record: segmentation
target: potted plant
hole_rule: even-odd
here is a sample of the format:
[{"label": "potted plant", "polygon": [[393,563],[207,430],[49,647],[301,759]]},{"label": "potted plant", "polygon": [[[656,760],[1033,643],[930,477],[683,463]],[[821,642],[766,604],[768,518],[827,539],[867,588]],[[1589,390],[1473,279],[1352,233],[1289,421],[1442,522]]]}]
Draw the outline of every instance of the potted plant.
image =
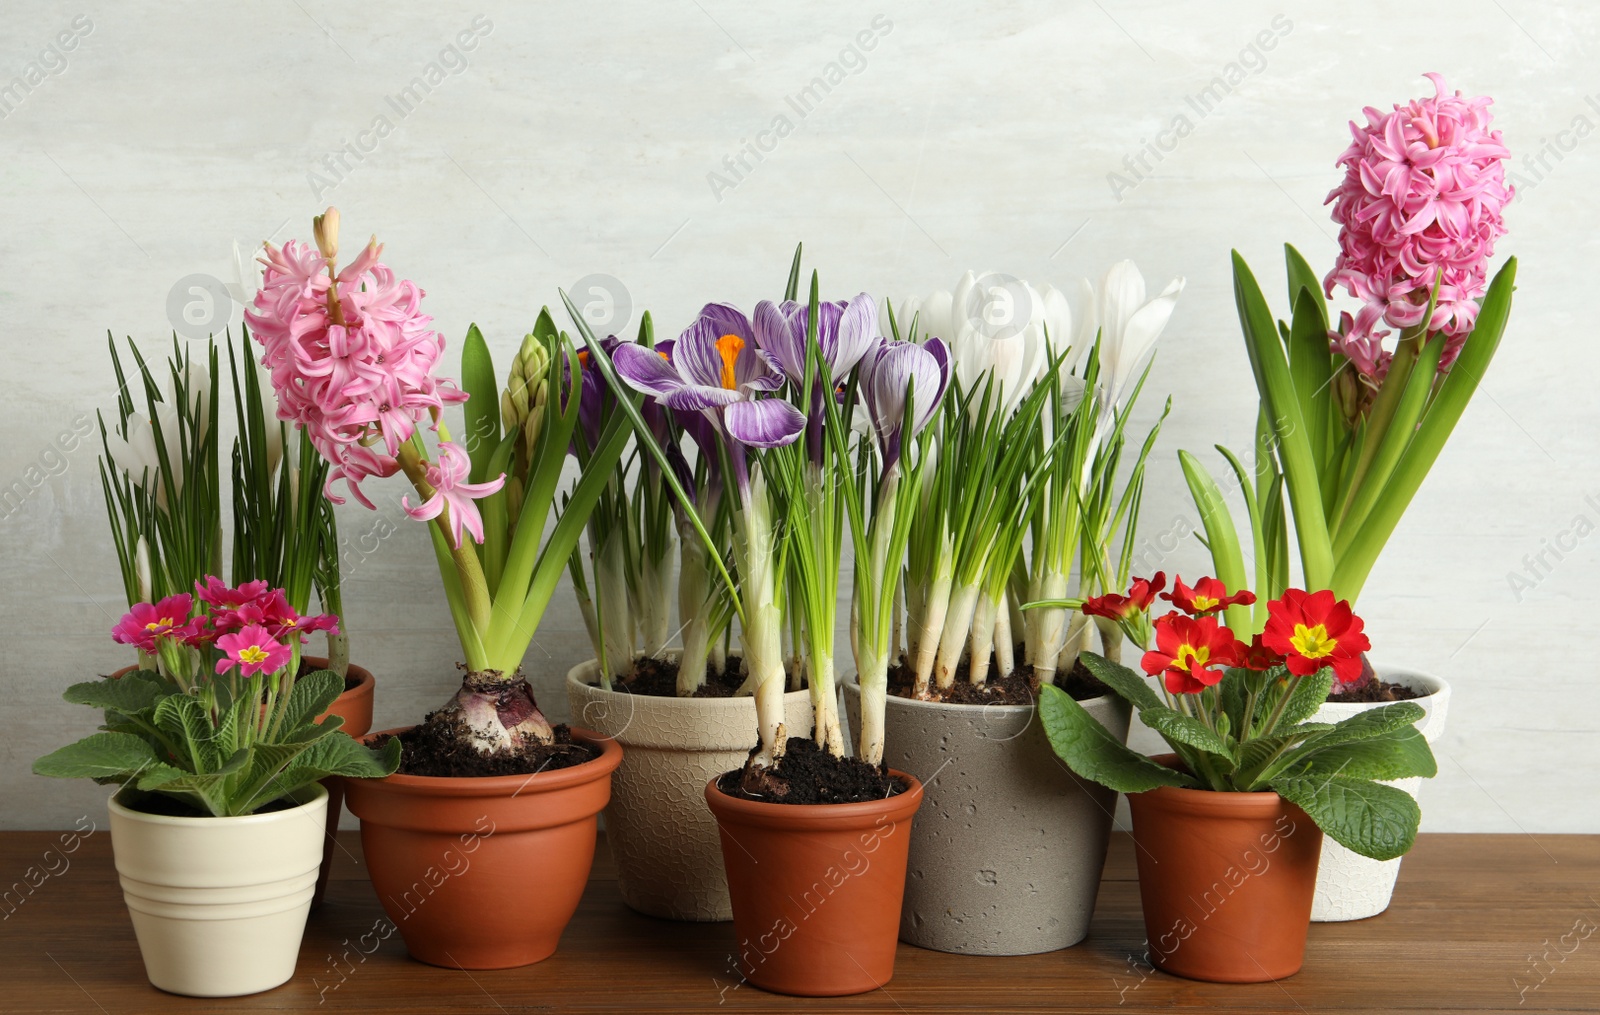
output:
[{"label": "potted plant", "polygon": [[[887,344],[875,336],[876,311],[869,296],[831,304],[819,300],[815,274],[807,303],[761,301],[751,319],[722,305],[710,305],[666,357],[631,342],[614,348],[615,366],[593,334],[585,334],[594,361],[615,391],[623,382],[670,408],[698,411],[709,428],[707,445],[729,487],[737,591],[730,591],[741,634],[741,655],[753,692],[758,740],[741,766],[707,781],[703,793],[718,823],[736,930],[743,942],[730,970],[747,982],[781,993],[822,996],[859,993],[881,986],[892,976],[909,826],[921,798],[920,782],[882,764],[881,709],[867,711],[857,758],[845,758],[831,666],[840,556],[847,523],[858,566],[853,613],[857,666],[887,638],[889,611],[873,602],[892,602],[898,571],[887,570],[902,545],[916,483],[900,483],[902,461],[935,411],[948,379],[948,359],[942,342]],[[811,737],[788,725],[784,628],[795,628],[812,708]],[[638,409],[621,401],[641,442],[661,466],[686,512],[698,516]],[[848,420],[858,403],[874,422],[873,436],[851,454]],[[866,572],[885,579],[879,588],[864,587]]]},{"label": "potted plant", "polygon": [[335,628],[333,616],[302,617],[289,606],[282,589],[229,588],[213,577],[200,589],[201,609],[187,592],[135,605],[112,632],[116,642],[135,647],[152,663],[136,672],[73,685],[63,697],[104,711],[102,731],[37,760],[33,771],[44,776],[86,778],[123,787],[108,803],[115,861],[150,983],[165,991],[196,996],[233,996],[271,989],[292,977],[320,866],[327,796],[317,780],[333,775],[359,779],[385,776],[398,766],[398,744],[371,751],[342,732],[340,717],[322,717],[343,686],[339,677],[324,669],[300,675],[301,643],[308,632]]},{"label": "potted plant", "polygon": [[1369,644],[1360,619],[1330,592],[1290,589],[1268,604],[1264,631],[1245,645],[1218,617],[1223,610],[1256,602],[1250,592],[1233,593],[1212,577],[1163,595],[1177,608],[1151,623],[1148,610],[1165,579],[1160,575],[1127,591],[1083,604],[1086,611],[1112,620],[1145,651],[1141,669],[1161,680],[1159,696],[1138,673],[1092,653],[1081,656],[1095,675],[1131,704],[1145,723],[1164,737],[1173,753],[1153,760],[1124,746],[1063,691],[1047,685],[1040,705],[1043,722],[1057,755],[1079,775],[1128,794],[1151,962],[1176,976],[1223,982],[1254,982],[1286,978],[1301,968],[1323,835],[1358,853],[1379,860],[1402,856],[1414,840],[1421,814],[1413,797],[1379,781],[1433,776],[1437,764],[1415,724],[1424,711],[1411,701],[1387,704],[1334,723],[1311,722],[1337,678],[1353,679]]},{"label": "potted plant", "polygon": [[[587,525],[588,555],[575,551],[570,572],[595,656],[570,670],[567,681],[568,702],[574,719],[622,744],[627,756],[615,774],[605,823],[623,901],[637,911],[671,920],[726,921],[734,916],[719,855],[718,825],[708,809],[694,804],[709,780],[740,764],[756,744],[755,708],[741,657],[728,651],[734,605],[718,569],[730,553],[731,512],[707,421],[695,410],[671,410],[647,400],[639,410],[693,506],[692,514],[675,499],[654,456],[642,452],[615,465],[614,482],[602,493]],[[581,351],[583,423],[575,433],[573,451],[581,461],[592,455],[604,423],[620,413],[614,393]],[[752,341],[749,320],[732,308],[711,303],[689,329],[719,328]],[[784,717],[799,728],[810,724],[810,697],[804,689],[784,694]],[[638,346],[669,357],[677,341],[655,342],[648,312],[638,335]],[[502,398],[507,418],[520,411],[515,366],[512,385]],[[677,548],[677,625],[670,624],[672,555]],[[535,325],[535,334],[556,332],[547,313]],[[600,345],[613,356],[619,340],[608,336]],[[694,529],[702,519],[714,552]],[[680,632],[681,650],[669,647],[672,631]]]},{"label": "potted plant", "polygon": [[[168,364],[169,382],[165,401],[147,359],[129,342],[138,372],[129,377],[114,342],[109,344],[118,386],[116,418],[110,427],[101,419],[104,452],[100,464],[102,483],[129,608],[195,589],[208,574],[222,573],[225,548],[222,517],[231,517],[231,571],[233,582],[282,589],[291,609],[308,612],[314,590],[323,610],[343,620],[338,533],[331,507],[320,494],[328,467],[304,438],[288,445],[271,386],[263,381],[246,332],[237,344],[225,337],[238,429],[231,448],[231,490],[225,488],[219,466],[217,351],[215,340],[206,343],[202,357],[176,344]],[[301,656],[302,670],[330,669],[344,681],[344,689],[327,711],[344,719],[344,732],[358,738],[370,729],[375,679],[367,669],[349,664],[348,631],[338,625],[326,631],[327,656]],[[325,886],[341,810],[342,788],[330,780],[325,860],[317,891],[318,902]],[[150,663],[143,658],[116,676]],[[144,412],[135,411],[135,393],[144,404]]]},{"label": "potted plant", "polygon": [[[331,213],[315,220],[316,246],[292,241],[267,251],[267,267],[251,319],[284,416],[292,418],[330,465],[327,496],[342,482],[361,504],[373,507],[361,485],[403,473],[419,500],[400,502],[410,517],[428,523],[447,602],[466,663],[458,692],[419,725],[374,735],[375,745],[397,740],[406,745],[402,769],[387,779],[347,783],[348,803],[361,822],[363,851],[378,896],[414,958],[437,965],[472,969],[525,965],[550,956],[579,902],[592,861],[597,825],[621,751],[614,741],[545,720],[520,667],[590,511],[628,440],[626,423],[614,421],[602,432],[575,485],[563,491],[562,469],[580,412],[576,350],[546,335],[522,372],[543,382],[523,425],[502,430],[492,358],[480,333],[470,330],[463,353],[464,390],[434,375],[445,344],[420,308],[421,290],[384,266],[375,240],[340,269],[336,216]],[[452,440],[443,409],[466,402],[466,443]]]},{"label": "potted plant", "polygon": [[[1436,94],[1384,112],[1368,107],[1365,125],[1350,124],[1354,141],[1338,159],[1346,176],[1328,198],[1341,229],[1334,268],[1321,281],[1297,250],[1286,248],[1291,319],[1276,322],[1248,265],[1234,253],[1235,298],[1261,400],[1255,489],[1234,461],[1257,532],[1257,590],[1270,594],[1287,582],[1288,556],[1283,503],[1293,516],[1305,587],[1356,602],[1375,563],[1488,369],[1509,317],[1516,272],[1513,257],[1489,280],[1494,243],[1505,231],[1501,212],[1514,195],[1503,168],[1509,153],[1490,126],[1489,99],[1450,94],[1439,74],[1429,74]],[[1414,700],[1428,713],[1420,727],[1431,740],[1442,733],[1450,687],[1443,679],[1404,668],[1368,666],[1347,682],[1338,682],[1319,719],[1333,722],[1394,700]],[[1327,844],[1315,911],[1317,920],[1360,919],[1388,908],[1399,861],[1376,862]],[[1344,287],[1362,306],[1333,322],[1326,297]],[[1238,588],[1246,578],[1242,563],[1218,564],[1218,576]],[[1227,514],[1207,503],[1200,507],[1208,529]],[[1185,463],[1195,486],[1197,464]],[[1388,326],[1399,335],[1387,349]]]},{"label": "potted plant", "polygon": [[[1129,719],[1127,704],[1073,663],[1092,626],[1066,608],[1018,612],[1018,603],[1065,593],[1076,560],[1083,594],[1126,581],[1142,487],[1143,467],[1161,423],[1152,428],[1130,470],[1118,477],[1129,414],[1182,281],[1147,303],[1142,278],[1131,262],[1121,262],[1086,296],[1076,334],[1065,298],[1003,275],[966,275],[953,296],[940,292],[889,315],[888,330],[953,335],[955,386],[932,433],[933,453],[909,527],[903,650],[895,636],[882,660],[902,659],[888,671],[884,737],[897,766],[925,778],[924,816],[913,829],[901,939],[923,947],[968,954],[1028,954],[1069,947],[1087,935],[1112,823],[1114,793],[1055,764],[1035,711],[1037,688],[1057,681],[1116,736],[1125,737]],[[863,690],[846,686],[854,722]]]}]

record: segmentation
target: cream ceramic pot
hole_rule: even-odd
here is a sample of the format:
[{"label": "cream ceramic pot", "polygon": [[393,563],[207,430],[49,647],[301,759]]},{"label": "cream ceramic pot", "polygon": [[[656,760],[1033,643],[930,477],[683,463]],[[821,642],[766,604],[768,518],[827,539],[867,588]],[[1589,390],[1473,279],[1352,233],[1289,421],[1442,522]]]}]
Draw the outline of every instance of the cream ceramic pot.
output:
[{"label": "cream ceramic pot", "polygon": [[[640,695],[602,689],[590,682],[598,680],[598,663],[592,660],[574,667],[567,676],[567,693],[573,723],[617,740],[624,747],[624,759],[613,777],[611,800],[605,811],[605,828],[617,869],[621,894],[627,906],[648,915],[683,921],[725,921],[734,918],[722,862],[718,825],[702,797],[708,780],[743,765],[758,739],[753,698],[686,698]],[[812,725],[812,711],[807,691],[796,691],[784,695],[785,723],[791,736],[806,736]]]},{"label": "cream ceramic pot", "polygon": [[322,858],[328,798],[324,787],[314,784],[295,794],[299,804],[284,810],[234,817],[179,817],[147,814],[124,805],[122,793],[109,802],[110,828],[116,867],[150,982],[165,992],[201,997],[237,996],[268,990],[292,978]]}]

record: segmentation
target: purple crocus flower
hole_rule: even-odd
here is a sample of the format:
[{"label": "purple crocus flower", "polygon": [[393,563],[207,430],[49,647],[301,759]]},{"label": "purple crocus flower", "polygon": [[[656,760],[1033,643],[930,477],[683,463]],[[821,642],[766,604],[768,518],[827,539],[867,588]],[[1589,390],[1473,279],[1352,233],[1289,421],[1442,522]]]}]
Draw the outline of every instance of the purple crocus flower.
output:
[{"label": "purple crocus flower", "polygon": [[[819,358],[835,384],[840,383],[872,349],[876,338],[877,309],[871,295],[861,293],[851,301],[819,302],[816,335]],[[809,304],[786,300],[781,303],[762,301],[756,307],[754,322],[756,342],[777,364],[797,390],[805,381]],[[811,461],[820,463],[823,439],[822,391],[819,385],[812,390],[807,423],[807,446]]]},{"label": "purple crocus flower", "polygon": [[[887,472],[899,460],[904,440],[915,437],[931,421],[947,388],[950,374],[950,353],[944,342],[935,337],[922,343],[881,340],[862,360],[862,385],[867,412],[883,453],[883,471]],[[903,433],[908,388],[913,398],[911,433]]]},{"label": "purple crocus flower", "polygon": [[785,400],[756,397],[782,387],[784,374],[766,353],[755,346],[753,329],[744,314],[729,305],[710,303],[676,341],[669,357],[641,346],[624,343],[616,348],[613,359],[617,372],[629,385],[653,398],[669,409],[700,411],[719,432],[727,436],[741,490],[747,485],[742,452],[743,447],[769,448],[791,444],[805,427],[805,417]]}]

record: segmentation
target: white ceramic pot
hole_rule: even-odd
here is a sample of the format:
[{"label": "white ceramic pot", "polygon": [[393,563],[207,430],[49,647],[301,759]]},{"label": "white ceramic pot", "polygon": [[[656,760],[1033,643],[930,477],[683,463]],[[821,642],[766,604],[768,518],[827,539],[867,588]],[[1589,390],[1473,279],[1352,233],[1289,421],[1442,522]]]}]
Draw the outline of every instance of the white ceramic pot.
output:
[{"label": "white ceramic pot", "polygon": [[[677,698],[608,691],[589,683],[598,679],[598,663],[592,659],[571,669],[566,680],[572,723],[617,740],[624,747],[624,759],[613,776],[611,800],[605,811],[606,835],[616,864],[621,894],[628,907],[651,916],[688,921],[727,921],[733,917],[723,866],[718,826],[704,799],[704,787],[714,777],[743,765],[758,738],[753,698]],[[791,736],[805,736],[811,728],[812,714],[808,691],[785,694],[785,724]]]},{"label": "white ceramic pot", "polygon": [[[964,954],[1001,955],[1035,954],[1070,947],[1086,937],[1100,883],[1117,797],[1114,791],[1079,778],[1054,756],[1033,705],[967,705],[913,700],[889,694],[885,702],[885,761],[924,782],[924,801],[912,829],[899,939],[919,947]],[[1122,698],[1109,694],[1079,703],[1119,741],[1126,742],[1131,710]],[[860,728],[860,686],[845,684],[847,710],[853,728]]]},{"label": "white ceramic pot", "polygon": [[[1401,858],[1385,861],[1372,860],[1351,851],[1324,836],[1311,919],[1315,922],[1336,922],[1362,919],[1382,913],[1389,905],[1401,865]],[[1444,679],[1408,669],[1379,667],[1376,672],[1380,679],[1405,686],[1425,694],[1414,700],[1427,714],[1415,725],[1431,745],[1441,735],[1445,726],[1451,689]],[[1330,703],[1323,705],[1310,721],[1322,723],[1335,723],[1385,703]],[[1424,780],[1419,777],[1389,782],[1416,798]]]},{"label": "white ceramic pot", "polygon": [[121,793],[108,803],[115,863],[150,982],[165,992],[202,997],[224,997],[257,993],[277,986],[292,978],[321,862],[328,798],[324,787],[314,784],[296,794],[299,805],[275,812],[234,817],[177,817],[146,814],[123,805]]}]

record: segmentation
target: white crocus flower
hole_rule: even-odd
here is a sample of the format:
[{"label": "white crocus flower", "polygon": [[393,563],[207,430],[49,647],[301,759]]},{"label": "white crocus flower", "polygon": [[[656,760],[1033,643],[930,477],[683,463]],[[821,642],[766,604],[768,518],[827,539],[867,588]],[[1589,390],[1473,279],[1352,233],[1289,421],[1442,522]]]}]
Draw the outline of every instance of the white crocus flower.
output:
[{"label": "white crocus flower", "polygon": [[[161,456],[157,449],[156,425],[143,416],[131,416],[127,423],[125,439],[113,433],[106,434],[106,445],[114,467],[128,473],[134,484],[155,493],[159,507],[165,510],[167,505],[165,485],[161,478]],[[159,426],[169,465],[173,469],[173,489],[181,492],[183,480],[183,460],[180,447],[178,413],[172,406],[164,404],[157,407],[156,422]]]},{"label": "white crocus flower", "polygon": [[1101,417],[1097,428],[1101,434],[1109,431],[1111,421],[1154,354],[1156,342],[1169,320],[1186,282],[1181,276],[1172,280],[1157,297],[1147,300],[1144,277],[1130,259],[1113,264],[1102,279],[1098,291],[1089,290],[1095,299],[1084,316],[1097,321],[1101,336],[1100,369],[1097,391],[1101,401]]}]

